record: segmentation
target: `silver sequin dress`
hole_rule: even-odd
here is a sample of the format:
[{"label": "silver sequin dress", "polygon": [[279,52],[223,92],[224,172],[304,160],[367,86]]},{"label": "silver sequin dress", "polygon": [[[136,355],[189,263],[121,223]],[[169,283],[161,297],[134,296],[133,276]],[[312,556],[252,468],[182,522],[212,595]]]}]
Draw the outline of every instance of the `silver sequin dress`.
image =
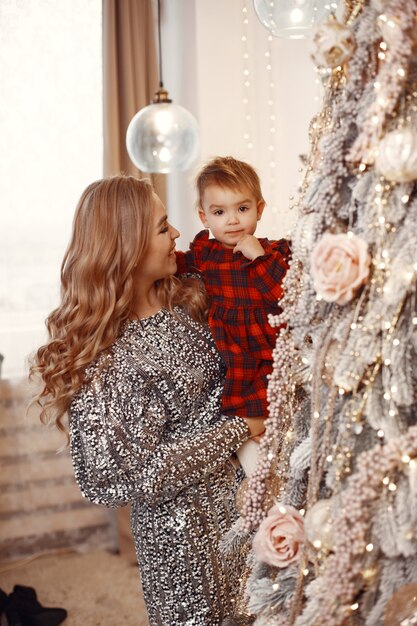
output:
[{"label": "silver sequin dress", "polygon": [[87,382],[75,396],[70,407],[71,429],[71,449],[76,479],[85,497],[96,503],[112,507],[132,503],[131,519],[150,626],[217,626],[227,616],[232,615],[243,567],[244,555],[227,559],[219,553],[219,542],[236,518],[235,493],[244,476],[240,467],[236,469],[230,459],[231,455],[249,436],[243,419],[219,416],[224,370],[208,328],[195,322],[180,309],[176,309],[176,317],[165,309],[144,320],[128,322],[110,351],[103,355],[87,369]]}]

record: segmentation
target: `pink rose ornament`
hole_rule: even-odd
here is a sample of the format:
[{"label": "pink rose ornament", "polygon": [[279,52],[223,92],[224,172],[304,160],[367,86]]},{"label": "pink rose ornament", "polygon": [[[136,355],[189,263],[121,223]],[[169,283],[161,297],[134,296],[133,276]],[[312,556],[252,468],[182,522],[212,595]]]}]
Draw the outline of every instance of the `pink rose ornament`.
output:
[{"label": "pink rose ornament", "polygon": [[367,282],[370,271],[370,257],[365,240],[352,234],[334,234],[326,233],[321,239],[313,250],[311,256],[311,273],[316,292],[327,302],[334,302],[340,305],[344,305],[350,301],[362,285]]},{"label": "pink rose ornament", "polygon": [[269,510],[268,515],[261,523],[255,536],[253,542],[253,549],[256,558],[260,561],[279,568],[284,568],[299,559],[301,549],[304,542],[304,519],[294,507],[277,503]]}]

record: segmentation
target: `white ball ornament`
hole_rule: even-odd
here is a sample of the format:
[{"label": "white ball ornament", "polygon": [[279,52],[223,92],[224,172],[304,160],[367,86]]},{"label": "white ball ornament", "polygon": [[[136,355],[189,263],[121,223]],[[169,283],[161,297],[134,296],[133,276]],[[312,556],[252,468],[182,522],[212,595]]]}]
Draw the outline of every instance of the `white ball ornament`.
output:
[{"label": "white ball ornament", "polygon": [[388,180],[394,182],[410,182],[417,179],[417,131],[410,127],[404,127],[392,131],[386,134],[380,142],[377,148],[377,154],[375,160],[375,167],[378,172]]},{"label": "white ball ornament", "polygon": [[332,498],[319,500],[310,508],[306,511],[304,528],[306,538],[314,547],[324,549],[328,551],[332,550],[334,543],[332,517],[339,500],[334,497]]},{"label": "white ball ornament", "polygon": [[336,18],[332,17],[317,27],[313,35],[313,44],[314,48],[312,54],[313,61],[320,67],[329,68],[334,68],[344,65],[352,56],[356,47],[356,42],[352,31],[346,26],[337,21]]}]

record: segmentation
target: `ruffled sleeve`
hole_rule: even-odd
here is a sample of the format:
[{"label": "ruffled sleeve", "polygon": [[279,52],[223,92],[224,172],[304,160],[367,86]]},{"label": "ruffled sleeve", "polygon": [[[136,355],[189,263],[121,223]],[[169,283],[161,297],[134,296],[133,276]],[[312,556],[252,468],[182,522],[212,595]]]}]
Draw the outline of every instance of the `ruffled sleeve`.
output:
[{"label": "ruffled sleeve", "polygon": [[177,275],[188,273],[199,273],[203,270],[202,265],[205,259],[205,252],[208,248],[209,244],[209,230],[203,230],[198,233],[190,244],[190,248],[187,252],[177,251],[176,253],[177,267]]},{"label": "ruffled sleeve", "polygon": [[76,480],[84,496],[95,503],[111,506],[122,506],[137,498],[153,501],[172,498],[180,491],[200,481],[219,465],[227,461],[231,454],[246,440],[250,434],[244,420],[238,417],[214,416],[213,423],[199,429],[196,423],[196,433],[172,441],[165,406],[153,385],[143,381],[139,395],[135,380],[135,393],[131,393],[129,379],[114,369],[108,368],[77,394],[70,407],[71,429],[71,450]]},{"label": "ruffled sleeve", "polygon": [[256,258],[253,261],[245,260],[242,264],[249,272],[258,292],[262,294],[267,302],[275,303],[282,298],[283,294],[282,282],[289,267],[289,261],[291,257],[290,241],[283,239],[278,241],[270,242],[265,238],[261,242],[265,250],[265,254]]}]

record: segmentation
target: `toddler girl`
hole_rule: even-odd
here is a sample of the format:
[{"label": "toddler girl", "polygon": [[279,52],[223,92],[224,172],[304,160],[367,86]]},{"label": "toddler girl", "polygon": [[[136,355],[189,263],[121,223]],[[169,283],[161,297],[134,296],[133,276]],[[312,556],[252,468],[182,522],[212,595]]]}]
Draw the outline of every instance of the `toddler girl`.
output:
[{"label": "toddler girl", "polygon": [[[272,370],[272,351],[275,345],[277,330],[268,324],[268,314],[277,315],[281,310],[278,303],[283,294],[282,281],[289,266],[290,249],[288,240],[270,241],[266,239],[257,239],[254,234],[265,207],[258,175],[250,165],[230,157],[217,157],[206,165],[199,173],[196,180],[200,218],[205,227],[210,230],[214,238],[210,239],[207,229],[198,233],[187,252],[177,252],[177,274],[196,272],[202,275],[210,299],[209,324],[217,346],[227,366],[227,370],[222,402],[222,412],[229,415],[265,419],[268,413],[266,395],[268,376]],[[257,457],[255,441],[249,440],[238,451],[238,456],[247,476],[255,470]]]}]

